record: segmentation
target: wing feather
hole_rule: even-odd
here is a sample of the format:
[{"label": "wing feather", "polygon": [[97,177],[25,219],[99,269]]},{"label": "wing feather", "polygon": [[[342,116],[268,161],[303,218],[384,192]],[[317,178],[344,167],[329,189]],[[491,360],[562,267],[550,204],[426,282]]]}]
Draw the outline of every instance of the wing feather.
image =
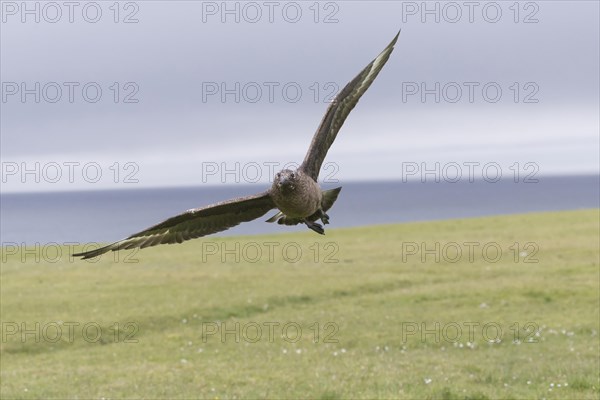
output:
[{"label": "wing feather", "polygon": [[321,167],[328,150],[334,141],[340,129],[350,112],[356,105],[361,97],[370,86],[381,70],[387,61],[392,51],[400,33],[400,30],[398,33],[386,48],[368,65],[353,79],[349,82],[335,98],[328,108],[312,140],[311,144],[304,160],[300,168],[316,181]]},{"label": "wing feather", "polygon": [[253,220],[262,216],[275,207],[275,205],[267,191],[259,194],[230,200],[218,203],[201,208],[189,210],[181,214],[168,219],[147,229],[132,235],[127,238],[97,249],[73,255],[85,259],[95,257],[109,251],[115,251],[123,249],[144,248],[162,244],[169,244],[178,243],[228,229],[241,223]]}]

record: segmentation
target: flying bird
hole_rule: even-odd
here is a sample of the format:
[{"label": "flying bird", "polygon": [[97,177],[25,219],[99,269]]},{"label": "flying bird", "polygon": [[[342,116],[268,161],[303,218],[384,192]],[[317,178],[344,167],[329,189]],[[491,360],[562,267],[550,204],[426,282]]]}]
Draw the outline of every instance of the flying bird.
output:
[{"label": "flying bird", "polygon": [[121,240],[97,249],[73,255],[85,259],[96,257],[106,252],[125,249],[142,248],[163,244],[179,243],[229,229],[243,222],[247,222],[261,217],[271,210],[276,208],[280,211],[266,221],[286,225],[295,225],[302,223],[319,234],[324,234],[323,226],[316,221],[320,220],[324,224],[329,224],[329,217],[326,212],[331,208],[340,193],[341,187],[323,191],[317,183],[319,172],[326,155],[348,115],[375,79],[389,58],[400,33],[399,31],[386,48],[352,80],[339,93],[330,104],[314,136],[304,160],[297,170],[284,169],[276,174],[271,187],[266,191],[255,195],[233,199],[204,207],[190,210]]}]

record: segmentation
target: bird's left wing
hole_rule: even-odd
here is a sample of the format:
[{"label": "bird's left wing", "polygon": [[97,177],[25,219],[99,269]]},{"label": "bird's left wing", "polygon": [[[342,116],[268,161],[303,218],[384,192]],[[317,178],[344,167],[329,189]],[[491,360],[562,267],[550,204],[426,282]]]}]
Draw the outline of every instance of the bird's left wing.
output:
[{"label": "bird's left wing", "polygon": [[317,181],[319,172],[328,150],[336,138],[337,134],[350,112],[356,105],[361,97],[370,86],[387,61],[392,51],[400,33],[399,31],[388,46],[368,65],[351,81],[350,81],[335,98],[328,108],[312,140],[311,144],[300,169]]},{"label": "bird's left wing", "polygon": [[132,235],[127,238],[97,249],[73,255],[85,259],[95,257],[104,253],[123,249],[142,248],[163,244],[173,244],[200,237],[225,230],[244,222],[250,221],[262,216],[270,210],[276,207],[268,192],[230,200],[196,209],[192,209],[138,233]]}]

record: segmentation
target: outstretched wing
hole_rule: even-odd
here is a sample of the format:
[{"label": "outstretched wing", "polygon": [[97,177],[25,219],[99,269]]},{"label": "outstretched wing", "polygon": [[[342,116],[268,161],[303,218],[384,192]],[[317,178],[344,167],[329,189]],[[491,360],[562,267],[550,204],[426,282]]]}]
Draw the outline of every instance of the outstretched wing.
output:
[{"label": "outstretched wing", "polygon": [[400,33],[400,30],[398,33],[387,47],[366,67],[353,79],[343,89],[335,98],[328,108],[314,136],[305,158],[300,168],[316,181],[321,167],[328,150],[334,141],[338,132],[349,114],[377,76],[387,61],[392,51]]},{"label": "outstretched wing", "polygon": [[98,249],[76,254],[73,255],[85,259],[95,257],[104,253],[123,249],[142,248],[163,244],[181,243],[185,241],[225,230],[244,222],[250,221],[262,216],[270,210],[276,207],[268,192],[255,195],[238,198],[196,209],[192,209],[138,233],[132,235],[127,238]]}]

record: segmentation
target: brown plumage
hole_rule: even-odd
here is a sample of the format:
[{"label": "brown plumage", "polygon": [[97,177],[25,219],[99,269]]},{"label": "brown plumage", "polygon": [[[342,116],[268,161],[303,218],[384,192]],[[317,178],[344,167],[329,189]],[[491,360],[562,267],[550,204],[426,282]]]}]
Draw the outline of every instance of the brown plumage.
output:
[{"label": "brown plumage", "polygon": [[389,45],[353,79],[346,85],[329,106],[314,136],[304,160],[297,171],[283,170],[277,173],[269,190],[259,194],[230,200],[196,209],[192,209],[124,239],[98,249],[76,254],[84,259],[95,257],[104,253],[123,249],[142,248],[163,244],[178,243],[225,230],[244,222],[250,221],[262,216],[272,209],[278,208],[279,212],[266,221],[287,225],[305,224],[317,233],[324,234],[323,226],[315,221],[320,220],[326,225],[330,220],[326,213],[338,197],[341,187],[330,190],[322,191],[317,182],[319,172],[328,150],[334,141],[342,125],[363,94],[370,86],[387,61],[399,36],[399,31]]}]

